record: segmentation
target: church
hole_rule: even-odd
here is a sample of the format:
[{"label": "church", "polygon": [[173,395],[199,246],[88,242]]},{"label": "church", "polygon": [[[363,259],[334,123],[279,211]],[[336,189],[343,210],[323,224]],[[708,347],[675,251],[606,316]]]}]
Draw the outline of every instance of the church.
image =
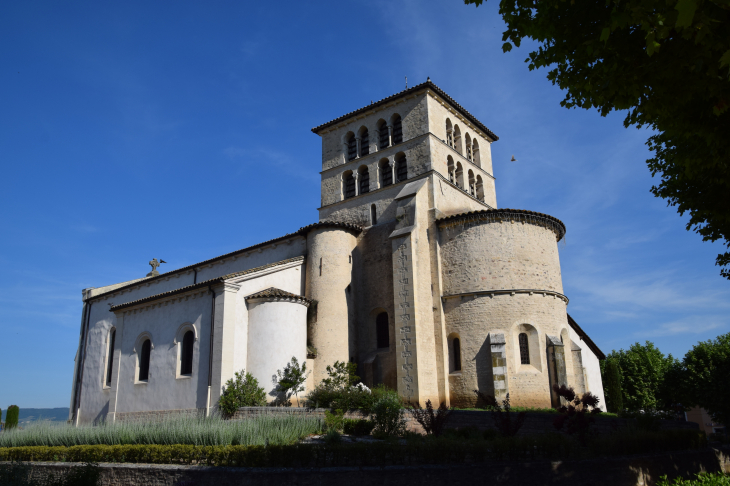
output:
[{"label": "church", "polygon": [[353,361],[365,386],[383,384],[396,390],[406,400],[464,407],[476,405],[475,389],[500,399],[509,394],[513,406],[549,408],[560,403],[551,386],[566,383],[580,393],[590,391],[605,403],[599,365],[604,354],[567,312],[569,299],[563,292],[558,246],[567,228],[553,216],[527,210],[498,208],[490,145],[499,137],[430,80],[311,129],[322,140],[321,202],[318,221],[286,235],[166,273],[157,272],[158,260],[152,260],[152,272],[138,279],[82,291],[83,309],[73,379],[69,418],[74,424],[147,418],[180,413],[214,413],[225,382],[244,369],[254,375],[274,401],[272,376],[294,357],[308,365],[307,392],[326,377],[326,367],[337,361]]}]

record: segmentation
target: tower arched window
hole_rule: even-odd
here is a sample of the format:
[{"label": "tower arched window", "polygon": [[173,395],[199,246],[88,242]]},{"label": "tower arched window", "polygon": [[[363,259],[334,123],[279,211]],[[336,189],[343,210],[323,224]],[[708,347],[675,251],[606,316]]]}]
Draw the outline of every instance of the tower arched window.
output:
[{"label": "tower arched window", "polygon": [[369,154],[369,133],[367,128],[363,128],[360,133],[360,156],[364,156]]},{"label": "tower arched window", "polygon": [[348,171],[343,175],[344,181],[344,195],[346,199],[356,196],[355,186],[356,182],[354,177],[352,171]]},{"label": "tower arched window", "polygon": [[453,367],[454,371],[461,371],[461,359],[460,338],[454,338],[452,342],[453,356]]},{"label": "tower arched window", "polygon": [[479,174],[476,179],[476,196],[479,200],[484,202],[485,197],[484,196],[484,190],[482,177]]},{"label": "tower arched window", "polygon": [[448,178],[450,183],[454,184],[456,183],[455,174],[455,167],[453,159],[451,156],[447,156],[447,164]]},{"label": "tower arched window", "polygon": [[357,142],[356,138],[354,134],[350,134],[347,140],[347,149],[348,151],[347,156],[347,160],[354,160],[357,156]]},{"label": "tower arched window", "polygon": [[446,122],[446,143],[451,147],[453,147],[454,142],[453,141],[453,127],[451,121],[447,117]]},{"label": "tower arched window", "polygon": [[456,165],[455,175],[456,177],[456,185],[463,190],[464,188],[464,183],[463,170],[462,166],[460,162],[457,162]]},{"label": "tower arched window", "polygon": [[406,157],[404,154],[402,154],[396,157],[396,174],[397,182],[401,182],[407,180],[408,176],[408,171]]},{"label": "tower arched window", "polygon": [[112,329],[109,335],[109,344],[107,362],[107,369],[106,378],[105,382],[107,386],[111,386],[113,365],[113,359],[115,344],[115,340],[116,330]]},{"label": "tower arched window", "polygon": [[453,147],[459,154],[463,154],[462,146],[462,142],[460,129],[458,125],[454,125],[454,129],[453,133],[454,141]]},{"label": "tower arched window", "polygon": [[520,333],[518,338],[519,342],[520,354],[521,364],[530,364],[529,345],[528,341],[528,337],[526,333]]},{"label": "tower arched window", "polygon": [[377,224],[377,210],[375,204],[372,204],[370,210],[371,208],[371,224],[373,225]]},{"label": "tower arched window", "polygon": [[475,138],[472,143],[472,155],[473,161],[477,166],[481,167],[479,148],[478,142],[477,142],[476,138]]},{"label": "tower arched window", "polygon": [[402,128],[402,123],[400,115],[393,115],[393,129],[392,142],[394,145],[397,144],[402,143],[403,139]]},{"label": "tower arched window", "polygon": [[369,172],[367,167],[364,166],[359,169],[359,194],[363,194],[369,192],[370,183]]},{"label": "tower arched window", "polygon": [[475,183],[476,183],[473,171],[469,169],[468,173],[468,177],[469,187],[468,191],[471,196],[475,197],[476,195],[476,190]]},{"label": "tower arched window", "polygon": [[151,352],[151,339],[145,339],[141,346],[139,358],[139,372],[138,381],[143,382],[148,381],[149,377],[149,372]]},{"label": "tower arched window", "polygon": [[385,348],[389,348],[389,328],[388,315],[385,311],[381,313],[376,316],[376,336],[377,348],[381,349]]},{"label": "tower arched window", "polygon": [[468,133],[466,134],[465,135],[466,155],[467,160],[472,161],[473,161],[472,154],[472,148],[470,135]]},{"label": "tower arched window", "polygon": [[185,333],[182,341],[181,356],[181,362],[180,375],[191,375],[193,368],[193,357],[195,336],[193,331],[190,330]]},{"label": "tower arched window", "polygon": [[379,149],[387,148],[390,144],[390,138],[389,129],[387,123],[383,120],[381,120],[378,131],[379,135]]},{"label": "tower arched window", "polygon": [[388,159],[382,159],[379,163],[380,172],[381,176],[381,187],[385,187],[393,184],[393,180],[392,167],[391,167]]}]

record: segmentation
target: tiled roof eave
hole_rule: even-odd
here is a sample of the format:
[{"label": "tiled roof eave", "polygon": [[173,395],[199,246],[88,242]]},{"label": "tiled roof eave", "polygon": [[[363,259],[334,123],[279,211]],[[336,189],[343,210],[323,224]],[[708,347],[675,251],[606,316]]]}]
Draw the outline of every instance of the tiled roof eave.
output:
[{"label": "tiled roof eave", "polygon": [[525,218],[525,220],[532,220],[545,222],[552,225],[556,233],[558,242],[563,238],[567,231],[564,223],[559,219],[549,215],[542,213],[526,210],[503,208],[501,209],[494,209],[471,211],[448,216],[437,219],[438,226],[454,224],[464,221],[478,219],[482,216],[486,217],[503,215],[506,216],[513,216],[519,218]]}]

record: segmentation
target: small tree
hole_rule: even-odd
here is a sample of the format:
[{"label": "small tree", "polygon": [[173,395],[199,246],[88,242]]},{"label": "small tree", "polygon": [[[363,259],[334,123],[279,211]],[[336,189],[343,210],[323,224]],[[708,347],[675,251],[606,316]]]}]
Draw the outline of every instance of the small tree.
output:
[{"label": "small tree", "polygon": [[360,377],[356,375],[357,365],[356,363],[336,361],[333,366],[327,365],[326,370],[329,377],[322,380],[322,384],[333,389],[341,389],[351,387],[360,380]]},{"label": "small tree", "polygon": [[438,409],[434,410],[431,400],[426,401],[426,409],[423,409],[419,403],[413,404],[409,403],[409,411],[415,420],[423,427],[427,434],[432,434],[435,436],[440,436],[451,412],[451,408],[445,406],[445,402],[441,403]]},{"label": "small tree", "polygon": [[273,375],[272,379],[276,387],[273,393],[278,396],[276,401],[286,406],[291,406],[290,397],[297,396],[297,402],[299,402],[298,393],[305,390],[304,384],[307,376],[306,363],[300,365],[296,357],[292,357],[290,362],[285,366],[284,370],[277,370],[276,375]]},{"label": "small tree", "polygon": [[8,430],[18,427],[19,413],[19,407],[16,405],[11,405],[7,410],[6,414],[5,429]]},{"label": "small tree", "polygon": [[249,406],[266,406],[266,392],[259,384],[256,378],[244,370],[235,373],[235,379],[229,379],[223,389],[223,392],[219,400],[219,408],[225,417],[229,417],[233,416],[238,408]]},{"label": "small tree", "polygon": [[593,416],[602,412],[598,407],[599,398],[587,391],[582,397],[578,397],[572,388],[565,385],[558,386],[556,383],[552,388],[560,397],[566,400],[567,405],[562,406],[557,410],[560,414],[554,421],[554,425],[557,430],[565,429],[568,434],[577,435],[581,443],[585,443],[590,427],[596,419]]},{"label": "small tree", "polygon": [[375,402],[372,408],[374,427],[373,435],[377,438],[384,438],[388,437],[401,436],[405,433],[406,425],[404,414],[403,404],[397,392],[390,390]]},{"label": "small tree", "polygon": [[522,411],[518,413],[516,419],[512,417],[509,393],[508,393],[500,406],[494,396],[482,394],[479,390],[473,390],[478,399],[481,399],[492,412],[492,416],[495,426],[501,435],[506,437],[515,436],[523,425],[526,418],[526,412]]},{"label": "small tree", "polygon": [[604,379],[608,411],[614,413],[620,413],[623,409],[623,404],[621,384],[621,379],[619,367],[615,360],[608,360],[605,366],[604,373]]}]

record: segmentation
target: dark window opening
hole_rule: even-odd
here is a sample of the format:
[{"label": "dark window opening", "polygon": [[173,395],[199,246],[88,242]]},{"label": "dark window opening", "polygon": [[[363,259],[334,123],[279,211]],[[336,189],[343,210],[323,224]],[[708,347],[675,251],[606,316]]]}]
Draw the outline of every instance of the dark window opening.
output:
[{"label": "dark window opening", "polygon": [[151,351],[151,341],[147,338],[142,345],[139,360],[140,358],[139,369],[139,376],[138,381],[147,381],[149,376],[150,355]]},{"label": "dark window opening", "polygon": [[381,313],[376,316],[376,334],[377,348],[389,348],[389,328],[388,315],[385,311]]},{"label": "dark window opening", "polygon": [[380,149],[388,148],[389,144],[389,131],[388,127],[386,123],[384,123],[380,126],[379,133]]},{"label": "dark window opening", "polygon": [[397,144],[402,143],[403,139],[402,132],[402,123],[400,115],[396,115],[393,121],[393,145]]},{"label": "dark window opening", "polygon": [[112,330],[110,334],[110,340],[108,360],[107,368],[106,385],[109,386],[111,385],[112,377],[113,361],[113,357],[115,342],[115,337],[116,331]]},{"label": "dark window opening", "polygon": [[192,330],[186,332],[184,336],[182,341],[181,360],[181,375],[191,375],[193,367],[193,357],[194,335]]},{"label": "dark window opening", "polygon": [[357,142],[355,137],[351,136],[348,140],[347,144],[348,146],[348,160],[352,160],[356,158],[357,156]]},{"label": "dark window opening", "polygon": [[454,367],[454,371],[461,371],[461,359],[460,342],[459,338],[454,338],[452,346],[453,346]]},{"label": "dark window opening", "polygon": [[360,149],[361,156],[368,155],[369,153],[369,134],[367,130],[365,130],[361,135],[361,151]]},{"label": "dark window opening", "polygon": [[376,208],[375,204],[372,204],[371,207],[371,224],[373,225],[377,224],[377,217]]},{"label": "dark window opening", "polygon": [[369,172],[366,168],[364,171],[360,173],[360,178],[359,182],[360,186],[360,194],[368,193],[369,191],[370,181],[369,176]]},{"label": "dark window opening", "polygon": [[348,174],[345,179],[345,198],[349,198],[354,197],[356,192],[355,190],[356,186],[355,187],[356,182],[352,174]]},{"label": "dark window opening", "polygon": [[519,333],[519,342],[520,352],[521,364],[530,364],[528,337],[526,333]]},{"label": "dark window opening", "polygon": [[407,180],[408,173],[407,164],[405,156],[401,156],[396,162],[396,174],[397,182],[401,182]]},{"label": "dark window opening", "polygon": [[388,163],[387,163],[382,166],[382,171],[383,187],[387,186],[392,185],[392,169]]}]

